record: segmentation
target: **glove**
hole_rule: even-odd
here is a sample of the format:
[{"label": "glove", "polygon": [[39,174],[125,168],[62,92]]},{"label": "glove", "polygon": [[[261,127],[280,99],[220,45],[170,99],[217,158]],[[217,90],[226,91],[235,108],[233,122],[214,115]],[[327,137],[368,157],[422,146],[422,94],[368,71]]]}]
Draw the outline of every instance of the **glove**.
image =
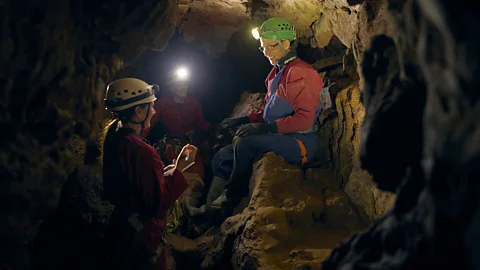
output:
[{"label": "glove", "polygon": [[272,122],[274,123],[252,123],[239,127],[236,133],[237,136],[241,137],[245,137],[251,135],[265,134],[272,133],[278,133],[278,128],[276,122]]},{"label": "glove", "polygon": [[222,121],[220,125],[221,128],[225,129],[240,125],[249,123],[249,117],[247,116],[243,116],[245,117],[233,118],[227,118]]}]

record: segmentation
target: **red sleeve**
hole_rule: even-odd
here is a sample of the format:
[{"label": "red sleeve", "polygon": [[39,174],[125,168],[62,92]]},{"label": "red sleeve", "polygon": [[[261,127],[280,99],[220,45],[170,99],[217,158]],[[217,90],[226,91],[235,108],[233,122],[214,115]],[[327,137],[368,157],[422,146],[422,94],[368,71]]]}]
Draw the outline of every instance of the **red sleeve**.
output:
[{"label": "red sleeve", "polygon": [[308,65],[292,66],[287,74],[285,87],[279,87],[277,91],[279,95],[285,98],[293,106],[294,114],[277,120],[276,121],[279,133],[288,133],[304,131],[312,127],[315,120],[316,111],[320,104],[320,100],[319,96],[323,83],[317,72]]},{"label": "red sleeve", "polygon": [[158,154],[154,149],[150,155],[144,154],[137,164],[138,170],[141,170],[137,179],[137,187],[140,192],[143,199],[149,208],[157,210],[156,214],[158,218],[163,218],[163,216],[170,207],[172,207],[177,198],[188,188],[188,184],[181,173],[174,174],[173,177],[168,177],[166,181],[164,181],[163,172],[164,174],[163,164]]},{"label": "red sleeve", "polygon": [[263,108],[262,110],[257,112],[258,111],[251,111],[248,115],[250,123],[264,123],[263,114]]},{"label": "red sleeve", "polygon": [[177,170],[174,170],[174,172],[172,176],[167,176],[165,181],[166,183],[166,187],[171,196],[170,197],[169,205],[169,209],[175,202],[189,186],[188,183],[184,177],[182,173]]},{"label": "red sleeve", "polygon": [[195,110],[195,124],[198,130],[200,131],[204,131],[208,129],[211,125],[204,117],[204,116],[201,104],[196,100],[192,100],[193,103],[195,107],[194,112]]},{"label": "red sleeve", "polygon": [[154,108],[156,112],[151,119],[150,123],[150,127],[146,129],[142,130],[142,132],[141,136],[145,138],[149,133],[152,127],[154,126],[161,121],[161,110],[160,101],[161,100],[157,99],[154,104]]}]

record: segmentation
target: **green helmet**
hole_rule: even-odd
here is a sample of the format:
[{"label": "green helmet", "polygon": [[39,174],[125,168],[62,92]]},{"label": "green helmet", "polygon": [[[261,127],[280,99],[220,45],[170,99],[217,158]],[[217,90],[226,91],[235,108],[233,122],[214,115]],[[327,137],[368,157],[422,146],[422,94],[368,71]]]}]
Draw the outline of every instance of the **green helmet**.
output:
[{"label": "green helmet", "polygon": [[255,28],[252,32],[253,36],[257,39],[262,38],[274,40],[296,40],[296,33],[295,28],[290,21],[285,18],[281,17],[274,17],[265,21],[259,28]]}]

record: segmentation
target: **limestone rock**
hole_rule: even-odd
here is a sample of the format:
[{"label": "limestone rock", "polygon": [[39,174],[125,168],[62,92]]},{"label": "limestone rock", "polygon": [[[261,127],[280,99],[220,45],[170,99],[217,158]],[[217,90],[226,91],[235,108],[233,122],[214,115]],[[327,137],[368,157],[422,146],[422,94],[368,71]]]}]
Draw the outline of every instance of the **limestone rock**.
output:
[{"label": "limestone rock", "polygon": [[396,197],[394,193],[382,191],[377,188],[370,175],[365,171],[357,167],[355,167],[349,177],[348,182],[345,188],[345,191],[356,205],[362,208],[370,219],[374,220],[378,219],[393,207]]},{"label": "limestone rock", "polygon": [[322,48],[327,46],[330,42],[330,41],[334,34],[332,29],[331,28],[331,24],[327,17],[321,13],[320,18],[313,23],[312,29],[314,33],[315,41],[315,45],[317,46],[311,46],[314,47],[318,47]]},{"label": "limestone rock", "polygon": [[341,188],[339,181],[338,181],[333,173],[331,169],[324,169],[310,168],[306,170],[305,179],[306,183],[310,184],[322,189],[326,189],[337,190]]},{"label": "limestone rock", "polygon": [[[358,155],[360,140],[359,134],[364,115],[358,112],[362,112],[363,108],[359,101],[360,95],[360,91],[356,83],[339,88],[332,86],[332,90],[331,95],[333,95],[335,102],[335,113],[327,119],[322,121],[318,132],[319,142],[319,149],[316,156],[322,155],[323,159],[331,160],[336,178],[340,179],[340,186],[344,187],[355,163]],[[327,159],[324,154],[329,152],[331,156]]]},{"label": "limestone rock", "polygon": [[[353,236],[336,248],[322,266],[324,270],[361,268],[368,269],[479,269],[479,220],[478,183],[480,146],[478,142],[480,127],[478,119],[479,111],[478,79],[474,75],[480,71],[477,49],[479,45],[478,10],[470,3],[460,4],[450,1],[425,0],[413,1],[389,0],[389,10],[395,18],[397,30],[393,39],[385,35],[376,36],[363,57],[362,71],[365,81],[364,101],[367,112],[362,138],[361,165],[370,172],[378,186],[397,193],[397,200],[392,210],[372,225],[368,231]],[[403,127],[393,132],[392,127]],[[404,112],[399,115],[400,108]]]},{"label": "limestone rock", "polygon": [[172,234],[166,236],[167,246],[166,251],[172,256],[166,256],[169,260],[169,265],[170,269],[195,269],[202,263],[203,259],[207,256],[207,252],[210,251],[214,244],[215,238],[216,233],[219,233],[215,230],[210,230],[203,235],[199,237],[194,240],[187,238],[183,236],[178,233],[172,235]]},{"label": "limestone rock", "polygon": [[225,51],[228,41],[234,32],[240,29],[246,22],[249,18],[246,11],[246,7],[241,0],[218,1],[214,0],[202,0],[200,1],[191,1],[184,4],[188,6],[188,10],[182,15],[182,20],[179,27],[182,31],[183,35],[185,41],[190,42],[194,41],[198,43],[213,54],[217,54]]},{"label": "limestone rock", "polygon": [[[396,199],[393,194],[377,189],[367,172],[360,170],[360,148],[361,140],[360,133],[365,117],[365,108],[360,101],[361,92],[356,82],[345,85],[343,81],[337,81],[338,85],[332,86],[332,94],[335,98],[335,110],[333,114],[326,116],[320,115],[322,123],[318,132],[319,142],[319,149],[317,152],[316,157],[323,161],[322,164],[329,164],[331,159],[332,166],[336,177],[327,176],[321,177],[332,181],[325,184],[331,189],[336,189],[340,187],[345,190],[351,198],[353,203],[365,210],[367,216],[371,219],[377,219],[390,209]],[[306,172],[306,180],[317,179],[316,182],[321,182],[319,174],[328,170],[316,169],[308,169]],[[326,158],[326,154],[332,155]]]},{"label": "limestone rock", "polygon": [[245,92],[241,94],[240,101],[239,101],[233,110],[231,116],[229,117],[237,117],[246,116],[251,111],[260,111],[264,108],[265,104],[264,98],[265,98],[266,93],[257,93]]},{"label": "limestone rock", "polygon": [[362,229],[366,226],[365,225],[358,214],[357,211],[353,205],[351,205],[350,200],[347,194],[342,191],[336,190],[338,191],[325,190],[325,212],[322,218],[322,222],[328,227],[333,228],[343,228],[347,229],[352,232]]},{"label": "limestone rock", "polygon": [[10,3],[2,5],[0,27],[6,30],[1,32],[0,87],[0,122],[3,132],[0,160],[0,194],[3,205],[0,216],[0,260],[6,260],[7,265],[13,262],[18,268],[29,269],[26,246],[32,240],[42,219],[57,207],[61,187],[80,160],[70,146],[68,140],[75,134],[84,142],[101,128],[104,112],[102,102],[106,84],[114,78],[117,72],[148,47],[162,47],[167,43],[168,35],[174,28],[172,16],[176,8],[176,1],[144,1],[140,3],[125,0],[112,2],[100,0],[92,4],[81,4],[77,1],[24,1],[21,5]]},{"label": "limestone rock", "polygon": [[322,1],[294,0],[254,0],[246,2],[234,0],[225,1],[203,0],[199,1],[181,3],[183,13],[181,13],[182,19],[180,23],[185,40],[190,42],[195,41],[217,54],[225,50],[226,42],[232,35],[236,31],[247,25],[248,17],[252,17],[256,26],[260,25],[265,19],[275,16],[282,16],[288,18],[296,26],[298,39],[301,43],[309,45],[314,48],[325,48],[334,34],[343,44],[349,48],[355,48],[357,57],[361,57],[361,53],[373,35],[381,33],[393,34],[395,30],[391,23],[392,19],[386,11],[386,5],[381,1],[363,1],[349,4],[348,0],[328,0]]},{"label": "limestone rock", "polygon": [[[58,208],[54,215],[48,216],[41,225],[33,243],[33,262],[36,267],[43,269],[81,269],[90,268],[96,265],[101,266],[105,264],[105,250],[103,239],[112,213],[115,207],[107,201],[101,200],[103,190],[101,166],[93,165],[83,166],[82,164],[70,177],[64,185]],[[78,261],[78,256],[85,258]],[[76,260],[75,266],[71,263]]]},{"label": "limestone rock", "polygon": [[[303,171],[297,166],[287,164],[282,157],[268,152],[262,159],[255,163],[252,177],[250,183],[250,200],[246,208],[240,213],[227,219],[222,226],[220,240],[214,250],[218,250],[223,247],[222,253],[213,251],[216,257],[207,257],[202,267],[211,267],[223,260],[231,250],[232,254],[231,263],[235,269],[249,269],[253,267],[257,269],[299,269],[303,267],[318,267],[323,259],[328,255],[329,251],[341,241],[352,230],[360,229],[359,217],[348,204],[348,197],[344,192],[339,195],[328,193],[329,199],[323,197],[323,187],[309,181],[304,181]],[[325,221],[325,212],[329,218]],[[335,202],[340,199],[341,203]]]}]

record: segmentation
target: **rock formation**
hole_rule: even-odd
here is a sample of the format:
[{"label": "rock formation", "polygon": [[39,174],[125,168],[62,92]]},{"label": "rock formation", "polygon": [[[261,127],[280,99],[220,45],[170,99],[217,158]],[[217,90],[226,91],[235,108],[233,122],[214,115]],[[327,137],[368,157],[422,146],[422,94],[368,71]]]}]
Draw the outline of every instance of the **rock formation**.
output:
[{"label": "rock formation", "polygon": [[103,95],[106,84],[114,77],[116,73],[148,47],[164,48],[170,35],[175,28],[176,1],[145,1],[140,4],[135,1],[98,1],[88,2],[72,0],[60,1],[24,1],[1,4],[0,91],[1,95],[0,122],[2,133],[0,168],[0,197],[2,202],[0,218],[0,261],[23,269],[27,268],[27,243],[31,241],[45,216],[57,207],[62,185],[78,163],[76,158],[67,146],[68,140],[76,134],[83,141],[97,133],[104,117]]},{"label": "rock formation", "polygon": [[480,69],[476,52],[478,47],[478,11],[465,2],[419,0],[415,1],[398,1],[390,0],[387,5],[395,20],[397,31],[392,39],[382,35],[374,38],[371,46],[363,56],[362,73],[365,79],[364,103],[367,109],[365,123],[362,129],[362,144],[361,153],[362,165],[373,174],[375,182],[383,189],[396,191],[398,198],[393,209],[373,225],[367,232],[353,236],[334,251],[324,264],[322,269],[355,269],[359,267],[371,269],[478,269],[480,265],[477,254],[478,248],[478,204],[477,198],[479,170],[479,146],[477,140],[479,132],[478,118],[480,114],[478,102],[477,80],[472,76]]},{"label": "rock formation", "polygon": [[[244,200],[236,210],[237,214],[227,219],[220,228],[220,234],[213,237],[208,233],[186,247],[180,236],[173,236],[172,247],[182,257],[189,253],[203,253],[204,261],[199,261],[201,268],[211,269],[296,269],[309,266],[317,269],[333,248],[349,234],[365,228],[365,224],[359,211],[350,201],[347,195],[340,188],[340,184],[331,171],[327,169],[308,169],[306,174],[299,166],[286,164],[283,158],[272,153],[268,153],[254,165],[253,174],[250,181],[250,196]],[[200,265],[190,265],[192,269]],[[205,251],[205,246],[211,250]]]},{"label": "rock formation", "polygon": [[[258,25],[266,17],[277,15],[289,17],[297,27],[304,54],[329,82],[336,82],[330,89],[335,107],[320,116],[319,144],[321,149],[312,168],[301,169],[287,164],[277,156],[269,154],[257,162],[251,182],[251,199],[220,227],[194,240],[177,235],[170,236],[171,251],[179,269],[187,264],[214,269],[321,269],[443,269],[480,269],[478,255],[478,201],[478,143],[479,93],[475,76],[478,72],[478,10],[470,2],[438,0],[335,0],[313,1],[302,0],[196,1],[94,1],[65,0],[61,1],[24,1],[1,4],[0,89],[2,140],[0,155],[0,265],[29,270],[29,250],[35,250],[31,259],[38,268],[63,269],[78,257],[90,259],[79,262],[78,269],[102,266],[102,258],[96,256],[112,206],[101,199],[100,166],[94,162],[98,155],[98,134],[105,116],[102,103],[105,85],[147,49],[163,51],[177,26],[186,42],[198,42],[207,53],[220,54],[228,47],[228,39],[234,34]],[[247,105],[235,108],[234,115],[241,115],[261,104],[262,93],[242,96]],[[373,221],[370,230],[354,235],[334,250],[339,241]],[[54,243],[54,249],[44,249],[46,242]]]}]

